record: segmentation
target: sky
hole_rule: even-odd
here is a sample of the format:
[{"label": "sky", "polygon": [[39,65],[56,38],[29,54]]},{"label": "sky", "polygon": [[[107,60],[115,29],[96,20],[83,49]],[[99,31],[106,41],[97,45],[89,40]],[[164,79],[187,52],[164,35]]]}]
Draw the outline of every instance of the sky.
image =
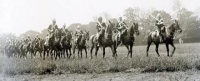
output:
[{"label": "sky", "polygon": [[[40,31],[46,28],[52,23],[52,19],[56,19],[58,27],[62,27],[62,26],[65,22],[66,26],[68,26],[73,23],[75,23],[88,24],[89,22],[94,20],[93,17],[95,16],[99,16],[102,12],[106,12],[108,13],[114,18],[121,16],[123,16],[124,12],[124,10],[130,7],[138,7],[145,10],[154,9],[159,10],[163,10],[167,12],[172,13],[172,7],[174,0],[0,0],[0,34],[5,33],[12,33],[18,35],[19,35],[26,32],[26,31],[31,30]],[[180,1],[185,8],[191,11],[196,11],[200,9],[199,0],[180,0]]]}]

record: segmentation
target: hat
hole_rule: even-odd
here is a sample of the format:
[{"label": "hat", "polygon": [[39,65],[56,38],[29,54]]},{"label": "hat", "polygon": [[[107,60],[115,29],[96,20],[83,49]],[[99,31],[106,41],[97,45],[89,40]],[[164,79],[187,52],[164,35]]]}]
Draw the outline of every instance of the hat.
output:
[{"label": "hat", "polygon": [[102,20],[102,17],[99,17],[98,20]]},{"label": "hat", "polygon": [[66,24],[62,25],[65,27],[66,27]]},{"label": "hat", "polygon": [[54,18],[52,21],[56,21]]}]

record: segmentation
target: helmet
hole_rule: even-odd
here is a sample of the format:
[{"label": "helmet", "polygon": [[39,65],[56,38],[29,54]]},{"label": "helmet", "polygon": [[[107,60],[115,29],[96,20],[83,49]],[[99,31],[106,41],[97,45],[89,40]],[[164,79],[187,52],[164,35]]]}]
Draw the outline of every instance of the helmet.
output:
[{"label": "helmet", "polygon": [[99,16],[98,21],[102,21],[102,17],[100,17]]},{"label": "helmet", "polygon": [[56,22],[56,20],[54,19],[51,21]]},{"label": "helmet", "polygon": [[64,24],[63,27],[66,27],[66,24]]},{"label": "helmet", "polygon": [[119,20],[122,20],[122,17],[119,17]]},{"label": "helmet", "polygon": [[80,29],[80,25],[78,25],[77,28]]}]

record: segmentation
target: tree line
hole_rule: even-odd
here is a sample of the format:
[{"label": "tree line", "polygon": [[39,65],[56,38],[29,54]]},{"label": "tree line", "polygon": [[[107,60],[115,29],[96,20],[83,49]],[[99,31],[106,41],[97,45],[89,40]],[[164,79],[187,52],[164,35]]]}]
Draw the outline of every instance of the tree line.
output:
[{"label": "tree line", "polygon": [[[135,44],[138,45],[142,45],[146,44],[147,39],[146,39],[148,32],[156,30],[155,29],[155,19],[152,17],[156,17],[157,14],[160,13],[164,20],[164,22],[166,26],[170,25],[171,22],[172,24],[173,19],[177,19],[178,20],[183,31],[181,34],[177,34],[176,37],[175,42],[178,42],[178,38],[182,38],[184,42],[188,43],[195,42],[200,42],[200,21],[200,17],[199,16],[194,14],[194,12],[190,11],[183,7],[180,1],[179,0],[175,0],[173,7],[173,12],[176,12],[173,14],[167,13],[166,11],[162,10],[157,10],[153,9],[145,11],[137,7],[130,7],[124,10],[123,18],[129,27],[130,26],[132,22],[136,22],[140,25],[139,26],[140,35],[136,37],[136,41]],[[90,32],[90,35],[96,34],[96,22],[98,17],[96,16],[94,16],[92,22],[91,20],[88,24],[74,23],[73,23],[67,27],[70,30],[74,32],[75,32],[75,27],[78,25],[80,25],[82,30],[85,30]],[[34,39],[36,34],[39,34],[39,37],[44,38],[46,37],[47,33],[47,29],[43,29],[41,32],[30,30],[20,35],[18,38],[27,37],[25,36],[30,35],[31,38]],[[108,23],[108,19],[109,20],[114,23],[117,23],[117,18],[112,18],[110,14],[106,12],[103,12],[101,15],[106,23]],[[4,43],[7,37],[16,37],[15,35],[10,33],[11,34],[4,34],[0,35],[0,41],[0,45],[5,45],[2,43]]]}]

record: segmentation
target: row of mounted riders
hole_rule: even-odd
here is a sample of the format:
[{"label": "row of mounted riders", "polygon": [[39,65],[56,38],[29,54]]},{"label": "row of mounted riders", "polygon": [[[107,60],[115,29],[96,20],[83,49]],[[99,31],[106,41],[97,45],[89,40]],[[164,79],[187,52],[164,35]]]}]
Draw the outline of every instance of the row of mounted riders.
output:
[{"label": "row of mounted riders", "polygon": [[[101,27],[98,33],[94,35],[89,36],[89,32],[87,31],[80,31],[83,33],[79,34],[75,34],[73,37],[73,33],[69,31],[64,33],[64,35],[63,36],[62,29],[57,28],[52,33],[44,39],[40,39],[36,41],[34,40],[30,42],[26,43],[22,42],[17,42],[13,44],[7,44],[5,47],[5,54],[9,57],[14,57],[12,56],[23,58],[27,58],[27,54],[31,54],[31,58],[36,56],[37,52],[39,52],[41,58],[42,57],[44,61],[46,55],[51,57],[51,59],[55,58],[55,60],[58,58],[65,57],[66,54],[69,59],[72,55],[71,50],[73,50],[73,57],[75,57],[75,49],[79,50],[78,51],[78,58],[79,56],[79,51],[81,54],[81,59],[82,57],[82,50],[85,50],[86,57],[87,59],[87,48],[90,48],[91,58],[92,58],[93,49],[95,48],[95,55],[97,58],[97,54],[100,47],[102,47],[103,53],[103,59],[105,56],[105,49],[106,47],[110,47],[112,51],[113,55],[111,56],[116,57],[117,57],[117,50],[116,50],[119,44],[123,44],[128,50],[127,58],[128,56],[132,57],[132,49],[135,39],[134,35],[139,35],[138,23],[133,22],[131,26],[127,28],[116,33],[112,32],[117,28],[115,24],[116,23],[109,22],[107,26],[105,27],[99,26]],[[180,31],[182,31],[177,20],[176,20],[168,26],[163,26],[164,28],[160,31],[164,39],[164,43],[166,44],[167,52],[168,57],[169,55],[169,46],[167,45],[171,45],[174,48],[172,52],[172,56],[176,48],[175,47],[173,41],[173,37],[176,31],[182,32]],[[158,50],[158,49],[160,42],[160,36],[156,34],[159,31],[153,31],[149,33],[147,41],[148,44],[147,49],[147,57],[148,55],[149,48],[152,42],[156,45],[156,52],[160,57]]]}]

